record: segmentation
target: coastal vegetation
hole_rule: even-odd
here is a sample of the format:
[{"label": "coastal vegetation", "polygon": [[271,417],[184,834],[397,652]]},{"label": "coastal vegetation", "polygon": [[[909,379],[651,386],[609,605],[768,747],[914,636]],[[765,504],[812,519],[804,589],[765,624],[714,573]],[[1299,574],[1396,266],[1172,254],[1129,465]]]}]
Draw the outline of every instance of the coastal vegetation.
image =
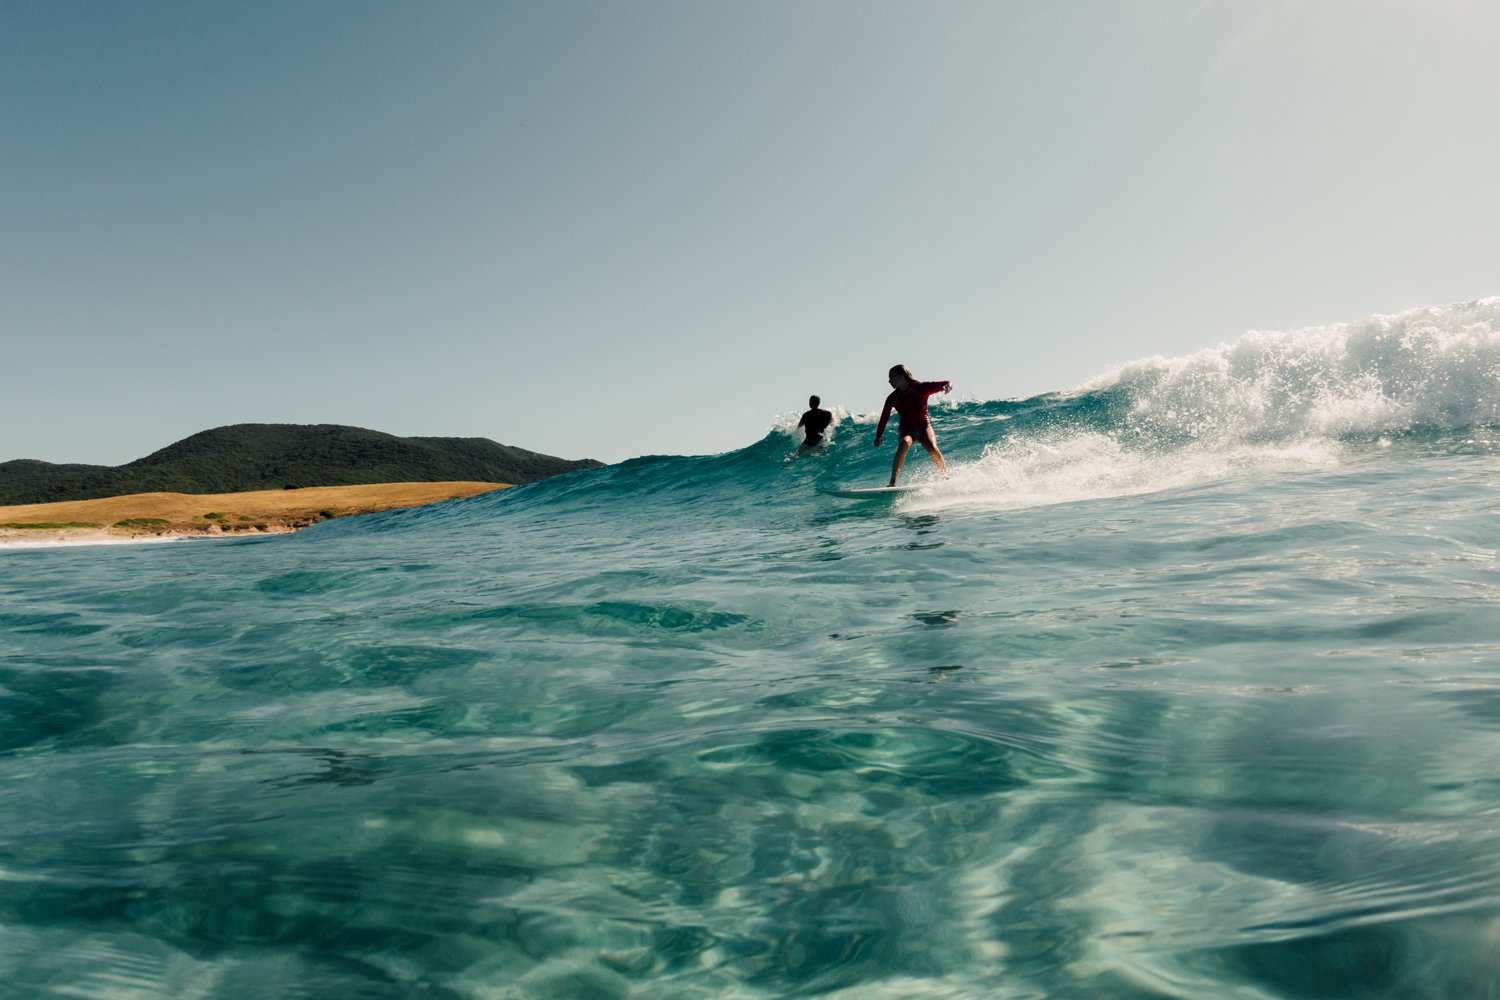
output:
[{"label": "coastal vegetation", "polygon": [[200,432],[121,467],[53,463],[29,458],[0,463],[0,505],[21,505],[159,492],[211,494],[384,483],[482,482],[519,484],[601,464],[591,459],[569,460],[537,453],[484,438],[402,437],[345,425],[237,424]]}]

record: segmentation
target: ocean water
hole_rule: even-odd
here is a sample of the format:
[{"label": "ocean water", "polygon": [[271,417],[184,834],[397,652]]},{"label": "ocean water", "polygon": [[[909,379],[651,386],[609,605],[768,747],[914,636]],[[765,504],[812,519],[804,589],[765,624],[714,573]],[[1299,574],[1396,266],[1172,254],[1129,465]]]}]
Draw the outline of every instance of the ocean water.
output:
[{"label": "ocean water", "polygon": [[[1297,333],[1257,334],[1189,357],[1132,363],[1076,390],[1019,401],[948,400],[933,410],[953,475],[897,502],[855,503],[819,495],[820,485],[883,482],[891,451],[870,448],[870,418],[842,415],[824,453],[796,457],[790,418],[739,450],[711,457],[650,457],[434,507],[325,523],[295,535],[245,540],[0,552],[0,998],[1245,998],[1500,998],[1500,298]],[[931,476],[919,451],[907,474]]]}]

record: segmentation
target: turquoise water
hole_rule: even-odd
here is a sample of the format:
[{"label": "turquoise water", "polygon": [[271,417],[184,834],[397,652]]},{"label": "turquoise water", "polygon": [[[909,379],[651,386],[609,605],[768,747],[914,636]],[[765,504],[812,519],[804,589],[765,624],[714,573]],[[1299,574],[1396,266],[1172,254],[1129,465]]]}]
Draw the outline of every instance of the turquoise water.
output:
[{"label": "turquoise water", "polygon": [[1073,392],[1020,401],[956,400],[933,411],[954,475],[897,502],[858,503],[820,496],[819,485],[883,481],[891,451],[871,449],[869,418],[842,415],[825,453],[797,458],[788,418],[744,449],[713,457],[653,457],[434,507],[335,522],[282,538],[0,552],[0,997],[452,997],[1267,998],[1500,996],[1500,300],[1320,330],[1258,335],[1187,358],[1131,364]]}]

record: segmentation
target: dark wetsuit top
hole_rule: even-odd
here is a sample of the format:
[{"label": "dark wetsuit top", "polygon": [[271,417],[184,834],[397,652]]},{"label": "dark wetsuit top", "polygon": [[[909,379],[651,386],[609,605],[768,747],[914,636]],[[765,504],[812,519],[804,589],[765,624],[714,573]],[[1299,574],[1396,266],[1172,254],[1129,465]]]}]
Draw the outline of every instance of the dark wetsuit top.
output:
[{"label": "dark wetsuit top", "polygon": [[928,399],[931,395],[951,388],[951,381],[914,382],[905,388],[892,391],[886,399],[876,434],[877,438],[883,435],[890,414],[893,409],[900,415],[898,436],[918,436],[930,423],[927,410]]},{"label": "dark wetsuit top", "polygon": [[798,427],[807,429],[803,446],[813,446],[822,442],[824,433],[832,422],[833,416],[830,411],[819,408],[813,408],[805,412],[800,419]]}]

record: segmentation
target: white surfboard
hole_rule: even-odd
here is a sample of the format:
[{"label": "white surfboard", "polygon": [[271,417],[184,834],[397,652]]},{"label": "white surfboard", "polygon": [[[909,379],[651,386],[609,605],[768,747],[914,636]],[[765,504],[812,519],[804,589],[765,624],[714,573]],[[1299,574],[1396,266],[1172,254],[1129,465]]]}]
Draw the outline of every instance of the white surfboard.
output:
[{"label": "white surfboard", "polygon": [[821,492],[831,496],[850,499],[872,499],[889,498],[923,488],[923,484],[904,485],[862,488],[848,487],[822,488]]}]

